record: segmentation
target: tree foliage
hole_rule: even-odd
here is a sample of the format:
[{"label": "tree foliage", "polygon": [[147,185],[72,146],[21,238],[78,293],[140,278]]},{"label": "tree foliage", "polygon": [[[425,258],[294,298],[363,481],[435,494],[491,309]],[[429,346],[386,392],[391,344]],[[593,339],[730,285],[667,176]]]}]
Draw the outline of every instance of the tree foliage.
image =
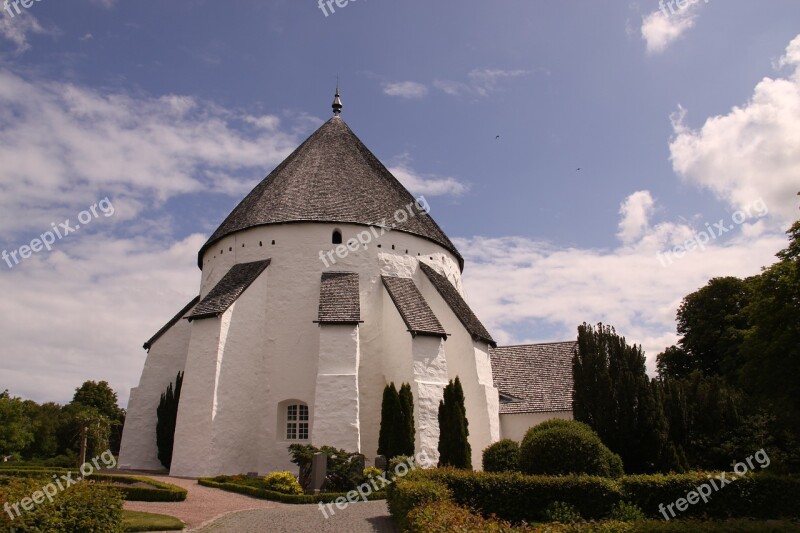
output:
[{"label": "tree foliage", "polygon": [[456,468],[472,469],[471,447],[468,441],[468,421],[466,415],[465,400],[460,379],[456,376],[455,381],[451,380],[445,388],[442,400],[439,405],[438,417],[440,432],[438,446],[439,456],[439,466],[452,466]]},{"label": "tree foliage", "polygon": [[625,338],[617,335],[613,327],[598,324],[596,328],[585,323],[578,328],[578,343],[573,360],[574,392],[573,401],[573,413],[575,420],[586,423],[612,451],[620,455],[629,472],[642,473],[666,470],[680,470],[679,454],[669,439],[669,429],[661,399],[662,391],[646,374],[644,355],[640,346],[627,344]]},{"label": "tree foliage", "polygon": [[381,418],[379,438],[378,454],[384,456],[389,459],[402,454],[404,439],[403,434],[404,426],[402,405],[399,394],[393,382],[384,388],[381,410]]},{"label": "tree foliage", "polygon": [[174,435],[176,426],[178,409],[180,399],[183,377],[183,372],[179,372],[176,377],[175,384],[170,383],[165,392],[161,396],[157,412],[157,420],[156,433],[158,453],[158,459],[165,468],[169,469],[171,466],[174,444]]},{"label": "tree foliage", "polygon": [[410,384],[406,383],[401,386],[399,393],[399,398],[403,423],[400,441],[401,449],[398,455],[413,456],[415,451],[415,433],[414,404],[413,395]]}]

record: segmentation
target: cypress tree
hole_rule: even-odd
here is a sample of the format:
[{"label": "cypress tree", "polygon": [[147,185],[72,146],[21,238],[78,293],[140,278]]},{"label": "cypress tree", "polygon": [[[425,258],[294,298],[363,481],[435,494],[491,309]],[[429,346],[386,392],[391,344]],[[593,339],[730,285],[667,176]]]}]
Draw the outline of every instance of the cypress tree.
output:
[{"label": "cypress tree", "polygon": [[403,425],[402,434],[400,455],[413,456],[415,451],[415,429],[414,412],[413,395],[411,389],[410,384],[406,383],[401,386],[399,393],[399,398],[402,410]]},{"label": "cypress tree", "polygon": [[403,416],[400,398],[397,390],[393,382],[385,387],[382,402],[378,454],[390,459],[402,454],[403,442]]},{"label": "cypress tree", "polygon": [[457,468],[472,469],[471,456],[471,447],[468,441],[468,422],[466,414],[464,394],[460,380],[457,376],[455,381],[450,381],[444,390],[443,398],[440,402],[438,416],[440,431],[438,450],[440,455],[439,466],[452,466]]},{"label": "cypress tree", "polygon": [[183,372],[179,372],[176,378],[174,388],[172,382],[168,386],[166,392],[161,395],[159,405],[157,409],[157,424],[156,431],[158,454],[158,459],[165,468],[169,469],[171,465],[174,443],[174,436],[177,419],[177,414],[181,391],[183,378]]}]

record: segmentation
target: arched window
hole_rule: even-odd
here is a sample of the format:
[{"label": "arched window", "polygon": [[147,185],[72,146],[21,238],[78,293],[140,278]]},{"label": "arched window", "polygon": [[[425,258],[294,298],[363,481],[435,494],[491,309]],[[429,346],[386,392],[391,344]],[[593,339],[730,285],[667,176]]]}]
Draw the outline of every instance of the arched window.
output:
[{"label": "arched window", "polygon": [[333,231],[332,238],[332,244],[342,244],[343,241],[341,231],[337,229]]},{"label": "arched window", "polygon": [[291,403],[286,406],[285,417],[285,439],[289,441],[304,440],[309,440],[309,409],[307,405],[302,403]]}]

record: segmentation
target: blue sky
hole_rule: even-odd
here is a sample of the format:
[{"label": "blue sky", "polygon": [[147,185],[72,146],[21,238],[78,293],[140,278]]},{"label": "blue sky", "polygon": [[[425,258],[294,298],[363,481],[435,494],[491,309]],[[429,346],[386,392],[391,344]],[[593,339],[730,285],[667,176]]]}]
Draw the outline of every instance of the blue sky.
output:
[{"label": "blue sky", "polygon": [[[715,276],[756,274],[786,242],[782,233],[797,216],[800,171],[800,4],[791,0],[689,2],[682,8],[654,2],[407,1],[353,0],[326,16],[314,0],[275,1],[39,0],[17,14],[12,1],[0,20],[0,250],[15,251],[52,227],[106,198],[115,209],[12,267],[1,261],[0,389],[38,400],[67,401],[83,379],[107,379],[125,402],[145,360],[141,344],[198,291],[196,252],[207,237],[246,193],[327,117],[338,75],[348,124],[413,193],[426,195],[434,217],[466,256],[464,283],[470,302],[500,343],[564,340],[584,321],[606,321],[647,350],[650,366],[657,352],[675,341],[674,314],[681,298]],[[722,218],[731,230],[664,266],[655,254],[672,249]],[[732,217],[739,212],[750,214],[740,224]]]}]

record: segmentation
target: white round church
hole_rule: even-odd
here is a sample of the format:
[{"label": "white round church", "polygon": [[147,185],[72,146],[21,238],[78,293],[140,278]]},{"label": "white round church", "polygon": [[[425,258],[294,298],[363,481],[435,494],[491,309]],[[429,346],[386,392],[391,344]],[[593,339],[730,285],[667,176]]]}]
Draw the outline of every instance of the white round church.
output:
[{"label": "white round church", "polygon": [[[203,274],[199,294],[144,345],[148,353],[139,385],[131,390],[119,461],[121,468],[160,470],[156,442],[156,410],[161,395],[179,372],[185,372],[176,427],[171,475],[192,477],[290,469],[288,446],[294,442],[333,446],[375,457],[377,453],[382,393],[386,384],[410,382],[415,401],[416,449],[438,459],[438,405],[448,380],[460,377],[464,390],[474,466],[481,465],[481,450],[501,438],[501,404],[510,406],[508,416],[526,416],[509,421],[509,428],[525,426],[535,418],[569,415],[571,386],[553,391],[519,390],[519,348],[503,353],[467,304],[461,286],[462,256],[428,213],[424,199],[415,199],[364,145],[340,117],[341,105],[337,91],[333,116],[281,163],[235,208],[199,251],[198,263]],[[527,393],[552,396],[559,401],[535,405]],[[533,352],[522,356],[522,366],[536,366]],[[512,392],[502,395],[496,383]]]}]

